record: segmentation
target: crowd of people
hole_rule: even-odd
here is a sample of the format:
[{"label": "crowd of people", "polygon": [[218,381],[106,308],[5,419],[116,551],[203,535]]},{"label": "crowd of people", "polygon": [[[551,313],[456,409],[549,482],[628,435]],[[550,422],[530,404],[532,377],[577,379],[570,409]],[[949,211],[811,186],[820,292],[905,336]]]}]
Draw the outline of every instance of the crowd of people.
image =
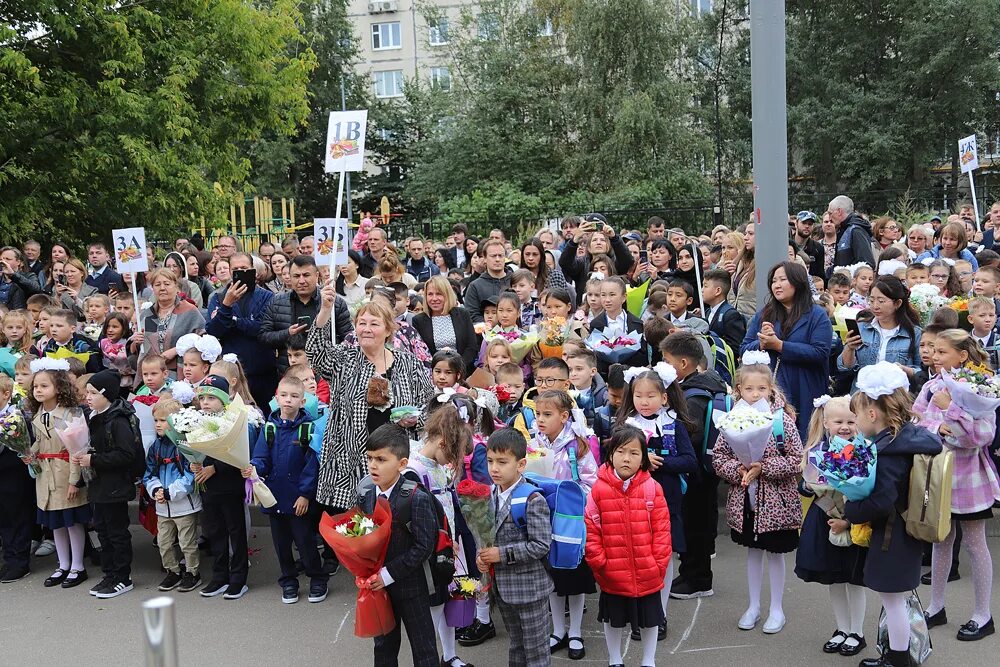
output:
[{"label": "crowd of people", "polygon": [[[959,547],[969,553],[976,601],[957,639],[974,642],[995,632],[990,609],[992,566],[984,528],[1000,495],[995,457],[996,418],[973,417],[953,400],[942,376],[965,368],[991,376],[997,366],[1000,260],[992,223],[1000,224],[1000,202],[979,226],[968,209],[904,227],[888,216],[871,221],[840,195],[821,216],[807,210],[789,217],[788,260],[757,270],[754,221],[698,236],[651,217],[645,229],[618,229],[600,213],[568,217],[515,247],[498,228],[478,239],[457,223],[445,239],[390,238],[391,229],[375,225],[335,276],[313,258],[314,239],[292,237],[245,252],[236,236],[218,236],[207,253],[202,238],[179,239],[165,256],[149,245],[150,272],[118,274],[103,243],[88,245],[85,262],[63,243],[0,247],[0,516],[4,583],[19,580],[55,552],[58,563],[43,585],[70,589],[88,580],[85,554],[98,553],[103,577],[89,592],[101,599],[133,590],[128,505],[138,494],[153,514],[165,577],[158,588],[238,600],[249,591],[244,479],[261,476],[278,502],[269,512],[283,603],[297,602],[300,571],[309,579],[309,602],[325,600],[338,558],[318,536],[319,517],[388,499],[394,525],[384,568],[363,585],[388,593],[399,624],[375,641],[375,664],[395,664],[405,628],[415,665],[464,665],[457,648],[496,640],[496,610],[508,632],[510,665],[546,665],[558,653],[583,660],[585,596],[601,590],[597,611],[612,665],[620,665],[625,631],[641,643],[642,665],[654,665],[657,642],[667,636],[669,601],[712,596],[721,482],[728,490],[724,512],[733,543],[747,550],[748,604],[734,625],[771,634],[783,631],[786,554],[794,554],[796,576],[828,587],[836,631],[820,650],[854,657],[866,649],[865,588],[878,592],[886,613],[887,645],[867,666],[911,664],[908,595],[923,579],[932,586],[926,625],[944,625],[946,584],[957,576]],[[186,406],[217,415],[238,398],[258,411],[250,427],[251,468],[183,456],[170,420]],[[937,455],[943,448],[955,452],[951,532],[933,547],[907,533],[904,517],[914,455]],[[847,501],[802,479],[809,451],[863,435],[878,451],[875,488],[867,498]],[[423,574],[441,526],[438,508],[446,515],[458,572],[491,576],[492,588],[478,592],[473,622],[455,629],[443,609],[451,592]],[[554,522],[546,498],[526,474],[542,462],[550,478],[577,483],[587,501],[577,563],[553,567]],[[742,462],[711,416],[742,404],[767,416],[774,430],[759,460]],[[454,491],[463,480],[488,486],[494,513],[492,532],[475,532]],[[910,292],[921,283],[968,304],[917,313]],[[135,400],[152,405],[156,436],[136,453]],[[31,427],[30,449],[18,451],[4,419],[19,416]],[[77,451],[68,436],[82,416],[89,432],[89,450]],[[765,279],[771,297],[757,304],[756,281]],[[768,609],[760,602],[765,570],[769,585]],[[869,524],[870,540],[847,538]],[[210,568],[200,567],[199,550],[211,553]]]}]

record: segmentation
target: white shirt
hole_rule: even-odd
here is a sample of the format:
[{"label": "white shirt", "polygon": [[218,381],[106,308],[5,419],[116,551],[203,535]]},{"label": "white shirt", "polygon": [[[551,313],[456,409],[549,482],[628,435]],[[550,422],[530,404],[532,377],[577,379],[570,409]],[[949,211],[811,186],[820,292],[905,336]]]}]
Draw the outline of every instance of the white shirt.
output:
[{"label": "white shirt", "polygon": [[344,287],[344,296],[348,306],[351,306],[364,300],[365,296],[365,289],[368,279],[359,275],[353,284],[348,283],[345,278]]},{"label": "white shirt", "polygon": [[608,316],[607,327],[608,332],[615,327],[619,327],[621,335],[627,334],[627,315],[625,310],[623,309],[619,315],[613,319]]},{"label": "white shirt", "polygon": [[99,268],[91,267],[90,276],[98,276],[102,274],[107,268],[109,264],[105,264],[105,265]]},{"label": "white shirt", "polygon": [[519,476],[517,480],[505,491],[500,491],[499,487],[495,486],[494,487],[496,506],[498,513],[500,509],[504,507],[509,500],[513,490],[521,481],[522,477]]},{"label": "white shirt", "polygon": [[884,329],[880,327],[876,321],[872,321],[871,326],[880,334],[880,346],[878,356],[878,361],[884,361],[888,345],[891,338],[899,332],[899,326],[892,329]]},{"label": "white shirt", "polygon": [[461,268],[466,264],[467,260],[465,252],[463,248],[459,246],[456,246],[456,268]]},{"label": "white shirt", "polygon": [[987,334],[987,336],[981,338],[976,336],[973,332],[973,337],[981,343],[981,345],[985,348],[988,346],[988,342],[992,334]]},{"label": "white shirt", "polygon": [[[388,489],[383,492],[380,488],[376,486],[377,489],[376,502],[379,497],[385,497],[387,501],[388,501],[393,491],[402,478],[400,476],[393,485]],[[394,580],[385,567],[382,567],[380,571],[380,576],[383,582],[384,586],[388,587],[394,583]]]},{"label": "white shirt", "polygon": [[677,323],[684,322],[689,318],[688,313],[685,312],[681,317],[674,316],[671,312],[669,315],[669,321],[673,323]]},{"label": "white shirt", "polygon": [[707,320],[710,324],[712,322],[716,314],[721,307],[725,301],[723,301],[713,306],[709,307],[707,315]]}]

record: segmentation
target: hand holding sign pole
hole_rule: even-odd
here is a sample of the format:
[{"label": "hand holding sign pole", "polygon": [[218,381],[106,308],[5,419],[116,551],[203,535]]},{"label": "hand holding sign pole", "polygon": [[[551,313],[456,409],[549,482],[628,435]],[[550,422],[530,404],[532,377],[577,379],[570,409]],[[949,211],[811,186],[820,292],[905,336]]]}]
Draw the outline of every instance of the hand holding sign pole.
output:
[{"label": "hand holding sign pole", "polygon": [[979,167],[976,135],[974,134],[959,140],[959,154],[961,169],[961,173],[968,173],[970,182],[970,186],[976,222],[977,230],[981,232],[980,216],[974,182],[973,171]]},{"label": "hand holding sign pole", "polygon": [[140,307],[136,285],[136,277],[138,273],[145,272],[149,270],[144,227],[138,227],[113,230],[113,245],[117,271],[121,274],[128,273],[132,274],[131,288],[135,307],[136,320],[138,324],[140,312]]}]

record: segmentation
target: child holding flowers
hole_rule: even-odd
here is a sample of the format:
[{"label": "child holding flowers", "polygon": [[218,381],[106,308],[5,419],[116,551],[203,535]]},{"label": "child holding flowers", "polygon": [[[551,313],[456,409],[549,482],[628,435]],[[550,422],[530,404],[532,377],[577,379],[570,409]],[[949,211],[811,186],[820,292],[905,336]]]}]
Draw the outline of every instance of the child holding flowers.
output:
[{"label": "child holding flowers", "polygon": [[658,630],[666,623],[661,595],[665,582],[670,583],[669,564],[672,550],[669,536],[672,532],[670,515],[661,485],[656,483],[649,474],[651,466],[646,433],[630,424],[615,428],[609,444],[610,460],[600,468],[586,509],[587,538],[586,557],[601,587],[598,620],[603,622],[610,665],[622,665],[622,633],[627,624],[640,629],[644,667],[654,665]]},{"label": "child holding flowers", "polygon": [[[802,485],[802,496],[814,497],[803,521],[796,561],[795,574],[804,581],[828,585],[837,626],[836,631],[823,648],[824,653],[839,653],[845,656],[856,656],[866,645],[863,629],[866,605],[863,577],[866,548],[848,542],[847,546],[835,545],[832,541],[839,535],[847,536],[851,535],[849,522],[843,519],[843,496],[822,484],[810,485],[808,471]],[[814,402],[815,406],[811,419],[803,467],[808,470],[811,451],[835,440],[854,441],[858,433],[856,417],[850,408],[850,398],[822,396]]]},{"label": "child holding flowers", "polygon": [[743,355],[742,364],[736,375],[734,396],[741,402],[734,406],[733,413],[743,404],[766,415],[773,424],[760,460],[744,465],[736,455],[728,440],[726,427],[720,424],[718,441],[714,448],[713,464],[716,474],[731,485],[727,503],[727,518],[733,542],[748,549],[747,566],[749,605],[737,624],[741,630],[752,630],[760,620],[760,600],[765,554],[768,562],[771,598],[769,615],[763,627],[764,634],[776,634],[784,628],[785,620],[782,605],[785,576],[785,554],[795,550],[799,540],[798,529],[801,523],[801,504],[798,498],[797,483],[802,455],[802,447],[793,410],[786,401],[769,367],[767,353],[749,351]]},{"label": "child holding flowers", "polygon": [[958,640],[975,641],[995,632],[989,606],[992,584],[992,560],[986,541],[986,520],[992,517],[993,504],[1000,496],[997,471],[988,451],[996,430],[995,408],[1000,404],[1000,387],[988,368],[988,358],[978,341],[965,331],[950,328],[935,338],[934,364],[940,374],[925,385],[913,407],[914,414],[919,416],[919,424],[939,436],[954,455],[953,482],[951,504],[953,529],[944,541],[933,545],[931,602],[927,609],[928,628],[946,624],[945,591],[952,561],[952,549],[955,538],[955,522],[962,522],[963,545],[971,556],[975,598],[974,614],[958,633]]},{"label": "child holding flowers", "polygon": [[35,485],[27,467],[22,462],[21,457],[30,453],[30,437],[25,419],[12,401],[14,382],[9,376],[0,374],[0,472],[0,538],[4,565],[0,572],[0,583],[15,582],[28,574],[32,532],[35,513]]}]

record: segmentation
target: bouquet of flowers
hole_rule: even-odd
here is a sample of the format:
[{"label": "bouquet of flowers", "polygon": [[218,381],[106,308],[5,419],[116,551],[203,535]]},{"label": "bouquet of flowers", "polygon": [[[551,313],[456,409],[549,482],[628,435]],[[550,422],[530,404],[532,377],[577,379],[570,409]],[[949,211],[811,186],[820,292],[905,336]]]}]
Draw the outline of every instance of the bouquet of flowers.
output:
[{"label": "bouquet of flowers", "polygon": [[561,317],[555,317],[542,320],[541,324],[542,330],[541,339],[538,344],[538,346],[543,358],[554,357],[562,358],[563,345],[568,336],[568,325],[566,319]]},{"label": "bouquet of flowers", "polygon": [[807,454],[807,466],[804,476],[813,488],[828,487],[840,493],[849,501],[858,501],[868,497],[874,489],[877,454],[875,446],[859,435],[852,442],[836,436],[812,448]]},{"label": "bouquet of flowers", "polygon": [[448,588],[449,598],[445,603],[445,618],[449,627],[466,627],[472,624],[475,615],[476,603],[476,595],[482,591],[481,580],[468,576],[456,576]]},{"label": "bouquet of flowers", "polygon": [[[91,451],[89,427],[81,411],[76,415],[61,429],[55,427],[55,431],[71,456],[79,456]],[[88,482],[93,481],[95,474],[92,467],[82,468],[81,474],[84,480]]]},{"label": "bouquet of flowers", "polygon": [[86,322],[81,328],[82,335],[93,341],[97,341],[100,339],[102,328],[101,324],[94,322]]},{"label": "bouquet of flowers", "polygon": [[538,444],[537,440],[533,439],[528,442],[525,472],[534,473],[544,477],[552,477],[554,468],[553,454],[552,450]]},{"label": "bouquet of flowers", "polygon": [[155,425],[155,421],[153,417],[152,408],[159,400],[158,396],[147,395],[134,397],[131,401],[139,423],[144,448],[147,454],[150,447],[156,438]]},{"label": "bouquet of flowers", "polygon": [[598,330],[593,331],[585,341],[586,347],[594,352],[599,358],[609,364],[618,363],[636,353],[640,348],[642,339],[641,334],[622,334],[619,330],[609,331],[610,327],[602,331]]},{"label": "bouquet of flowers", "polygon": [[959,316],[959,327],[971,333],[972,327],[968,320],[969,312],[969,300],[967,297],[955,296],[948,304],[949,307],[957,312]]},{"label": "bouquet of flowers", "polygon": [[[494,534],[495,514],[492,499],[492,490],[490,485],[476,482],[469,477],[459,482],[456,488],[456,493],[461,511],[476,543],[477,550],[494,546]],[[483,590],[489,590],[490,575],[483,575],[482,580]]]},{"label": "bouquet of flowers", "polygon": [[41,467],[33,458],[30,451],[31,441],[25,419],[16,411],[12,411],[0,418],[0,448],[6,447],[16,453],[28,466],[34,478],[41,472]]},{"label": "bouquet of flowers", "polygon": [[910,291],[910,303],[915,309],[920,317],[920,323],[922,327],[928,324],[933,313],[937,309],[948,305],[948,299],[941,294],[939,288],[930,284],[914,285]]},{"label": "bouquet of flowers", "polygon": [[528,353],[538,342],[539,338],[537,333],[516,328],[505,330],[498,325],[483,334],[484,345],[495,338],[503,338],[509,342],[512,348],[513,362],[520,363]]},{"label": "bouquet of flowers", "polygon": [[498,401],[501,405],[505,404],[511,400],[513,396],[508,385],[504,384],[495,384],[484,389],[495,394]]},{"label": "bouquet of flowers", "polygon": [[[722,413],[717,423],[718,432],[723,435],[736,457],[744,467],[748,468],[754,463],[762,460],[765,449],[773,431],[773,417],[747,406],[737,406],[729,413]],[[748,490],[751,507],[756,510],[756,500],[757,481],[755,480],[749,485]]]},{"label": "bouquet of flowers", "polygon": [[385,588],[374,592],[369,585],[378,575],[384,563],[392,527],[390,506],[386,499],[379,498],[372,513],[366,514],[356,507],[334,517],[325,512],[321,518],[319,530],[323,538],[334,550],[340,563],[356,577],[355,583],[358,588],[355,613],[355,635],[359,637],[374,637],[388,634],[396,625],[391,603]]},{"label": "bouquet of flowers", "polygon": [[969,366],[951,371],[943,371],[940,377],[950,393],[954,402],[962,409],[977,419],[983,418],[995,419],[995,411],[1000,405],[1000,378],[993,374],[984,366]]}]

